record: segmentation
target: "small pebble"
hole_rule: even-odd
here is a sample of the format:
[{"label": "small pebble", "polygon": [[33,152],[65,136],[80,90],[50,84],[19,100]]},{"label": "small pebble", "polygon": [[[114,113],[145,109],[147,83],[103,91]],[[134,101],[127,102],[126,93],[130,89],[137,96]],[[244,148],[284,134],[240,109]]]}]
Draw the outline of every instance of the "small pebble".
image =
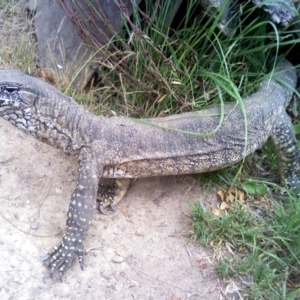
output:
[{"label": "small pebble", "polygon": [[109,280],[112,276],[112,272],[108,270],[104,270],[101,274],[103,277]]},{"label": "small pebble", "polygon": [[14,277],[13,280],[13,282],[18,283],[20,283],[20,278],[16,277]]},{"label": "small pebble", "polygon": [[113,257],[112,260],[113,262],[118,263],[122,263],[124,260],[125,259],[121,256],[117,255]]},{"label": "small pebble", "polygon": [[39,227],[39,223],[37,222],[32,223],[30,224],[30,228],[33,230],[37,230]]},{"label": "small pebble", "polygon": [[200,254],[196,253],[195,255],[194,253],[194,259],[196,262],[200,262],[204,259],[203,258]]},{"label": "small pebble", "polygon": [[41,257],[42,261],[46,261],[49,257],[49,253],[43,253]]}]

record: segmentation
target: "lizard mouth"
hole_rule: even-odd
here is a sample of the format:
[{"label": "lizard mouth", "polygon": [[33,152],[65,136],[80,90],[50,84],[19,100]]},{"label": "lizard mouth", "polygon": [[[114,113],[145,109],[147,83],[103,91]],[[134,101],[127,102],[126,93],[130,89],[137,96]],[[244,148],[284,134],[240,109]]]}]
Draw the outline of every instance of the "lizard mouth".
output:
[{"label": "lizard mouth", "polygon": [[7,100],[6,99],[2,100],[4,99],[0,99],[0,109],[4,110],[8,105]]},{"label": "lizard mouth", "polygon": [[25,108],[29,105],[26,102],[19,93],[14,91],[15,92],[0,92],[0,109],[3,110],[8,108],[17,109],[15,108],[20,109]]}]

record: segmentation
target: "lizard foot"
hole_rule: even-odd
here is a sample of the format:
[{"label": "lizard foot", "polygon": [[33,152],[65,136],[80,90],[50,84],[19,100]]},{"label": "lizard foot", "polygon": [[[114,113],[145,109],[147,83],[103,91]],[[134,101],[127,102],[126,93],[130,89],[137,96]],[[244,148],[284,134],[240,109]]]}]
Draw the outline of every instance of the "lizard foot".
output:
[{"label": "lizard foot", "polygon": [[101,179],[98,186],[97,200],[99,204],[98,208],[101,214],[106,214],[106,212],[105,208],[109,206],[111,210],[116,211],[117,207],[117,204],[121,201],[129,187],[130,181],[130,179],[126,178],[122,179],[115,179],[117,180],[109,179]]},{"label": "lizard foot", "polygon": [[71,263],[74,258],[75,254],[77,254],[79,263],[82,270],[83,270],[84,260],[84,247],[83,242],[85,238],[86,233],[83,231],[73,231],[69,230],[64,236],[61,242],[56,245],[50,253],[44,259],[44,263],[50,270],[50,276],[51,278],[55,270],[59,269],[59,277],[61,282],[63,277]]},{"label": "lizard foot", "polygon": [[297,175],[295,173],[291,173],[293,174],[290,174],[283,179],[283,181],[286,185],[288,189],[295,190],[298,192],[300,191],[300,182]]}]

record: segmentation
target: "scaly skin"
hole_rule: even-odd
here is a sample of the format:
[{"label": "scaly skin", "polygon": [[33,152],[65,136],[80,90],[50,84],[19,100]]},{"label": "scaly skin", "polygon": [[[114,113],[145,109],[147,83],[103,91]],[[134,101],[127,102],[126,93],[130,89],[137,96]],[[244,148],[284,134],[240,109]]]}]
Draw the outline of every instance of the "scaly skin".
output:
[{"label": "scaly skin", "polygon": [[[139,120],[120,117],[107,118],[93,115],[75,102],[72,98],[66,96],[53,87],[40,80],[23,74],[15,70],[0,70],[0,115],[17,127],[38,139],[55,147],[63,149],[67,154],[77,155],[79,163],[78,177],[75,190],[71,198],[67,219],[67,230],[62,240],[54,249],[47,260],[51,275],[58,268],[61,279],[76,253],[82,268],[84,252],[83,243],[91,222],[96,199],[99,180],[101,186],[101,178],[132,178],[153,176],[198,173],[220,169],[239,161],[262,146],[270,137],[274,142],[278,155],[281,176],[283,183],[292,188],[299,188],[299,181],[295,173],[299,155],[291,121],[284,110],[291,98],[296,82],[296,73],[290,63],[283,61],[277,68],[273,77],[263,82],[257,92],[244,99],[245,116],[238,104],[227,104],[224,108],[225,113],[224,120],[219,129],[213,134],[209,134],[218,126],[220,119],[220,107],[162,118]],[[128,184],[120,186],[119,200],[125,194]]]}]

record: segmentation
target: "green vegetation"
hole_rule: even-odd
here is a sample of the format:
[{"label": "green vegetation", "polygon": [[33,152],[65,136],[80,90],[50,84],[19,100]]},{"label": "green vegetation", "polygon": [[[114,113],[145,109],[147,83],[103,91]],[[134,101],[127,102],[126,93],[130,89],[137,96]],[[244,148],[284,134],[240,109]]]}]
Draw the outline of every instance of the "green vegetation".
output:
[{"label": "green vegetation", "polygon": [[34,29],[32,24],[32,20],[27,20],[24,13],[25,9],[25,3],[15,0],[0,0],[0,23],[1,27],[0,36],[1,40],[0,57],[0,64],[1,68],[14,68],[19,69],[26,73],[31,74],[35,74],[37,65],[36,58],[36,44],[31,42],[30,42],[34,36]]},{"label": "green vegetation", "polygon": [[[132,20],[127,19],[125,25],[125,31],[115,36],[111,43],[102,49],[99,60],[101,77],[101,92],[104,97],[104,102],[109,105],[113,102],[114,109],[132,117],[140,117],[159,116],[199,109],[225,101],[241,101],[240,95],[248,94],[258,83],[266,72],[266,63],[272,50],[277,47],[276,36],[278,32],[268,35],[271,42],[266,47],[266,33],[268,22],[262,22],[238,33],[234,33],[228,37],[224,36],[222,32],[216,28],[220,18],[209,18],[203,15],[192,20],[193,10],[197,1],[189,1],[187,12],[176,30],[166,29],[164,25],[167,12],[172,3],[166,1],[165,6],[151,5],[146,6],[147,21],[142,22],[139,10],[135,10]],[[250,48],[254,48],[252,52],[245,51]]]},{"label": "green vegetation", "polygon": [[165,19],[169,19],[168,11],[173,2],[164,1],[165,5],[161,7],[156,4],[160,1],[146,1],[146,12],[147,18],[141,15],[139,9],[135,10],[132,19],[127,19],[125,23],[125,30],[114,37],[110,43],[99,52],[99,58],[101,86],[99,88],[103,97],[103,104],[123,114],[134,117],[147,117],[160,116],[193,110],[197,110],[229,101],[236,101],[241,105],[242,96],[249,94],[254,90],[272,65],[269,60],[278,54],[279,42],[281,46],[292,42],[285,39],[292,34],[291,30],[278,31],[276,27],[270,22],[257,17],[249,21],[249,16],[253,13],[254,7],[245,8],[244,19],[229,36],[225,36],[217,27],[221,17],[216,14],[209,16],[201,14],[193,18],[196,0],[191,0],[185,14],[175,30],[164,27]]},{"label": "green vegetation", "polygon": [[[192,219],[195,227],[194,236],[204,245],[211,244],[215,249],[223,247],[222,255],[219,259],[218,270],[222,277],[226,278],[230,277],[235,279],[242,290],[241,294],[247,299],[295,299],[300,297],[300,224],[299,220],[300,210],[300,202],[289,194],[283,203],[278,203],[274,198],[270,207],[261,204],[255,205],[250,202],[246,205],[242,205],[239,201],[235,202],[221,218],[214,215],[206,210],[200,203],[195,206],[192,213]],[[225,242],[232,251],[226,251]]]}]

